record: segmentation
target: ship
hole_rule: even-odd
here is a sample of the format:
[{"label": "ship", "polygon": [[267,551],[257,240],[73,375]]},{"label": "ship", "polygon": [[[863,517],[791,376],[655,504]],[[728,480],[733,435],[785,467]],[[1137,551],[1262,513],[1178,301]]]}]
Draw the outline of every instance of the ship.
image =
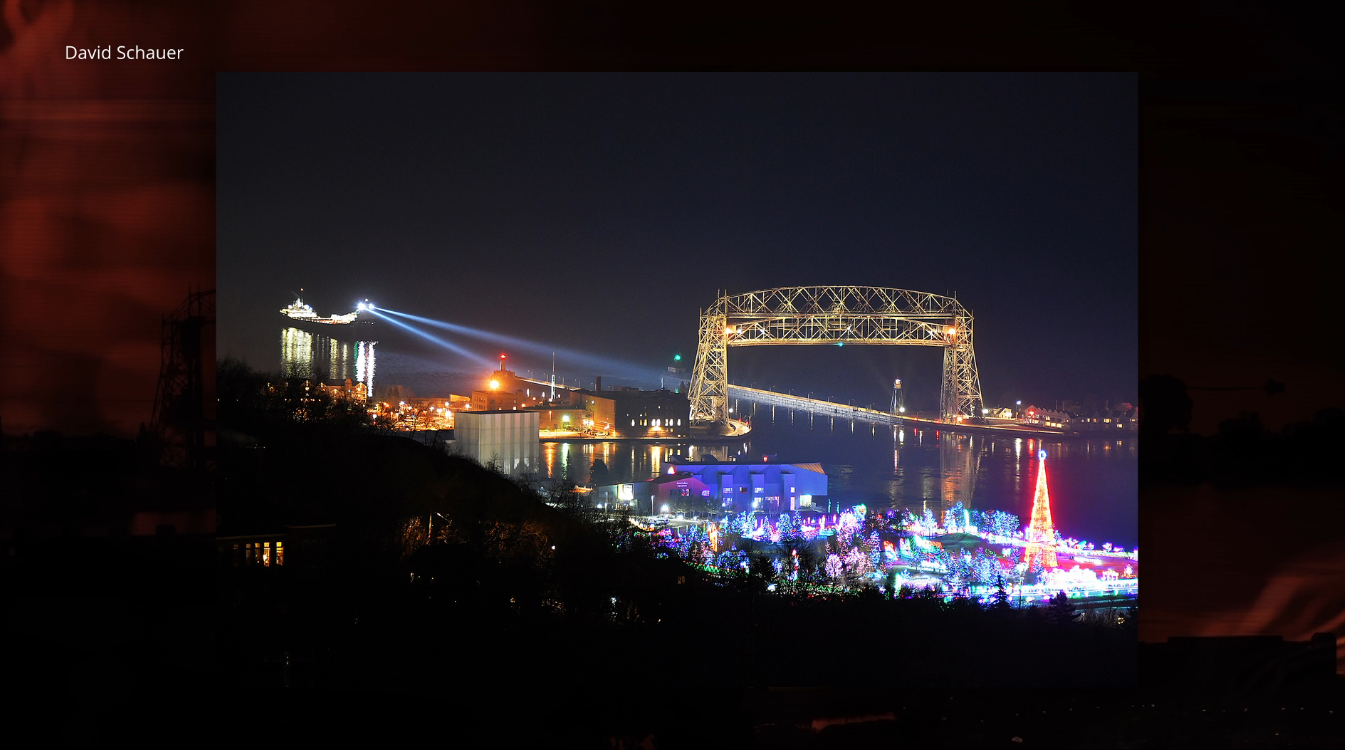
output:
[{"label": "ship", "polygon": [[290,305],[280,310],[286,325],[319,335],[347,340],[371,340],[374,333],[374,321],[360,318],[360,313],[372,310],[373,306],[367,300],[359,303],[356,310],[346,314],[334,314],[329,317],[321,317],[299,297]]}]

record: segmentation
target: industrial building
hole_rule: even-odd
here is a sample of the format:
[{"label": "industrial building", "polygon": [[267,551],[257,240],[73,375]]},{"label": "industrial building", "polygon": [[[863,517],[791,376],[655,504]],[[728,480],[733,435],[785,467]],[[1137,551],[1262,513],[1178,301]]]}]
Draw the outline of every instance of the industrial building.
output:
[{"label": "industrial building", "polygon": [[629,506],[635,513],[650,514],[660,512],[665,504],[672,511],[712,513],[760,511],[773,514],[810,507],[814,497],[825,497],[828,493],[827,475],[819,463],[794,464],[688,464],[668,466],[664,474],[646,481],[604,486],[595,489],[595,501],[607,507]]},{"label": "industrial building", "polygon": [[544,406],[529,408],[527,411],[539,414],[539,428],[544,431],[602,432],[602,429],[595,429],[591,412],[579,407],[555,407]]},{"label": "industrial building", "polygon": [[690,405],[686,394],[662,389],[648,392],[628,386],[591,395],[581,391],[581,397],[590,398],[594,395],[613,401],[613,421],[616,431],[623,437],[684,437],[690,435],[689,411]]},{"label": "industrial building", "polygon": [[542,472],[539,432],[539,414],[534,411],[465,411],[455,415],[453,453],[473,459],[483,465],[494,463],[501,472],[513,476]]},{"label": "industrial building", "polygon": [[684,392],[664,389],[645,391],[630,386],[603,390],[602,376],[596,377],[594,390],[556,386],[553,393],[550,386],[519,376],[505,367],[505,360],[502,354],[500,370],[491,371],[485,382],[486,390],[472,390],[470,410],[474,412],[497,411],[535,411],[540,413],[539,425],[549,431],[562,430],[625,438],[680,438],[690,436],[689,401]]},{"label": "industrial building", "polygon": [[517,411],[528,405],[528,401],[523,394],[493,390],[484,391],[473,390],[471,394],[470,410],[478,412],[491,411]]},{"label": "industrial building", "polygon": [[541,414],[541,429],[546,430],[570,430],[603,436],[624,434],[615,430],[614,413],[614,403],[612,399],[599,396],[589,391],[574,391],[558,389],[556,402],[527,407]]}]

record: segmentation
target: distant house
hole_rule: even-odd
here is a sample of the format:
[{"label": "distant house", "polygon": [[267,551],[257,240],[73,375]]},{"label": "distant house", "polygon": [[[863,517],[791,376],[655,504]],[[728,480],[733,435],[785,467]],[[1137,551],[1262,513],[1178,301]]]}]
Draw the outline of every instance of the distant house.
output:
[{"label": "distant house", "polygon": [[347,377],[343,383],[335,381],[324,382],[319,385],[320,389],[335,400],[347,400],[362,403],[367,401],[369,396],[367,386],[364,382],[355,383]]},{"label": "distant house", "polygon": [[280,526],[258,533],[217,536],[216,541],[220,564],[226,567],[283,568],[314,569],[327,564],[328,548],[335,538],[336,523]]},{"label": "distant house", "polygon": [[1121,403],[1114,408],[1108,407],[1080,417],[1075,422],[1075,429],[1080,432],[1113,433],[1135,432],[1138,427],[1138,409],[1128,403]]},{"label": "distant house", "polygon": [[1059,429],[1071,429],[1073,420],[1070,414],[1064,411],[1029,405],[1024,411],[1024,420],[1026,424]]}]

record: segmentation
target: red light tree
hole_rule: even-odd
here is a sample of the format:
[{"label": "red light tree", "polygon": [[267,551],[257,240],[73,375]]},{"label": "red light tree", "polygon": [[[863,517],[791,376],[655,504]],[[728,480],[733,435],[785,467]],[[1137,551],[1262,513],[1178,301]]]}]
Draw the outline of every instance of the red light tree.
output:
[{"label": "red light tree", "polygon": [[1028,563],[1030,570],[1034,559],[1039,558],[1044,566],[1053,568],[1057,566],[1056,554],[1053,546],[1055,539],[1055,531],[1052,524],[1045,467],[1045,451],[1041,450],[1038,455],[1039,467],[1030,523],[1026,531],[1027,549],[1024,562]]}]

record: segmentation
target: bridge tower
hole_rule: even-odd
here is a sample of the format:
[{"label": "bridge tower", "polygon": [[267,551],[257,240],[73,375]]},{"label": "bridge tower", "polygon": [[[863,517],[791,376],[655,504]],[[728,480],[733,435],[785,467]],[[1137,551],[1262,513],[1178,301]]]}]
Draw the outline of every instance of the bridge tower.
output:
[{"label": "bridge tower", "polygon": [[1056,554],[1054,550],[1055,536],[1051,515],[1045,468],[1046,450],[1039,450],[1038,461],[1039,466],[1031,519],[1026,533],[1027,549],[1024,561],[1030,566],[1034,558],[1040,557],[1045,567],[1053,568],[1057,566]]},{"label": "bridge tower", "polygon": [[690,422],[728,425],[728,408],[727,349],[729,336],[734,332],[728,325],[726,315],[715,312],[715,308],[723,308],[725,298],[721,297],[720,301],[709,311],[702,310],[699,328],[699,342],[692,379],[688,393],[690,404]]},{"label": "bridge tower", "polygon": [[944,349],[944,367],[940,393],[940,415],[944,421],[958,421],[982,416],[981,388],[972,344],[973,316],[953,297],[893,288],[832,286],[779,288],[733,295],[721,294],[711,307],[700,311],[699,344],[689,390],[691,423],[727,426],[728,418],[727,350],[731,347],[771,345],[845,345],[850,344],[932,346]]}]

